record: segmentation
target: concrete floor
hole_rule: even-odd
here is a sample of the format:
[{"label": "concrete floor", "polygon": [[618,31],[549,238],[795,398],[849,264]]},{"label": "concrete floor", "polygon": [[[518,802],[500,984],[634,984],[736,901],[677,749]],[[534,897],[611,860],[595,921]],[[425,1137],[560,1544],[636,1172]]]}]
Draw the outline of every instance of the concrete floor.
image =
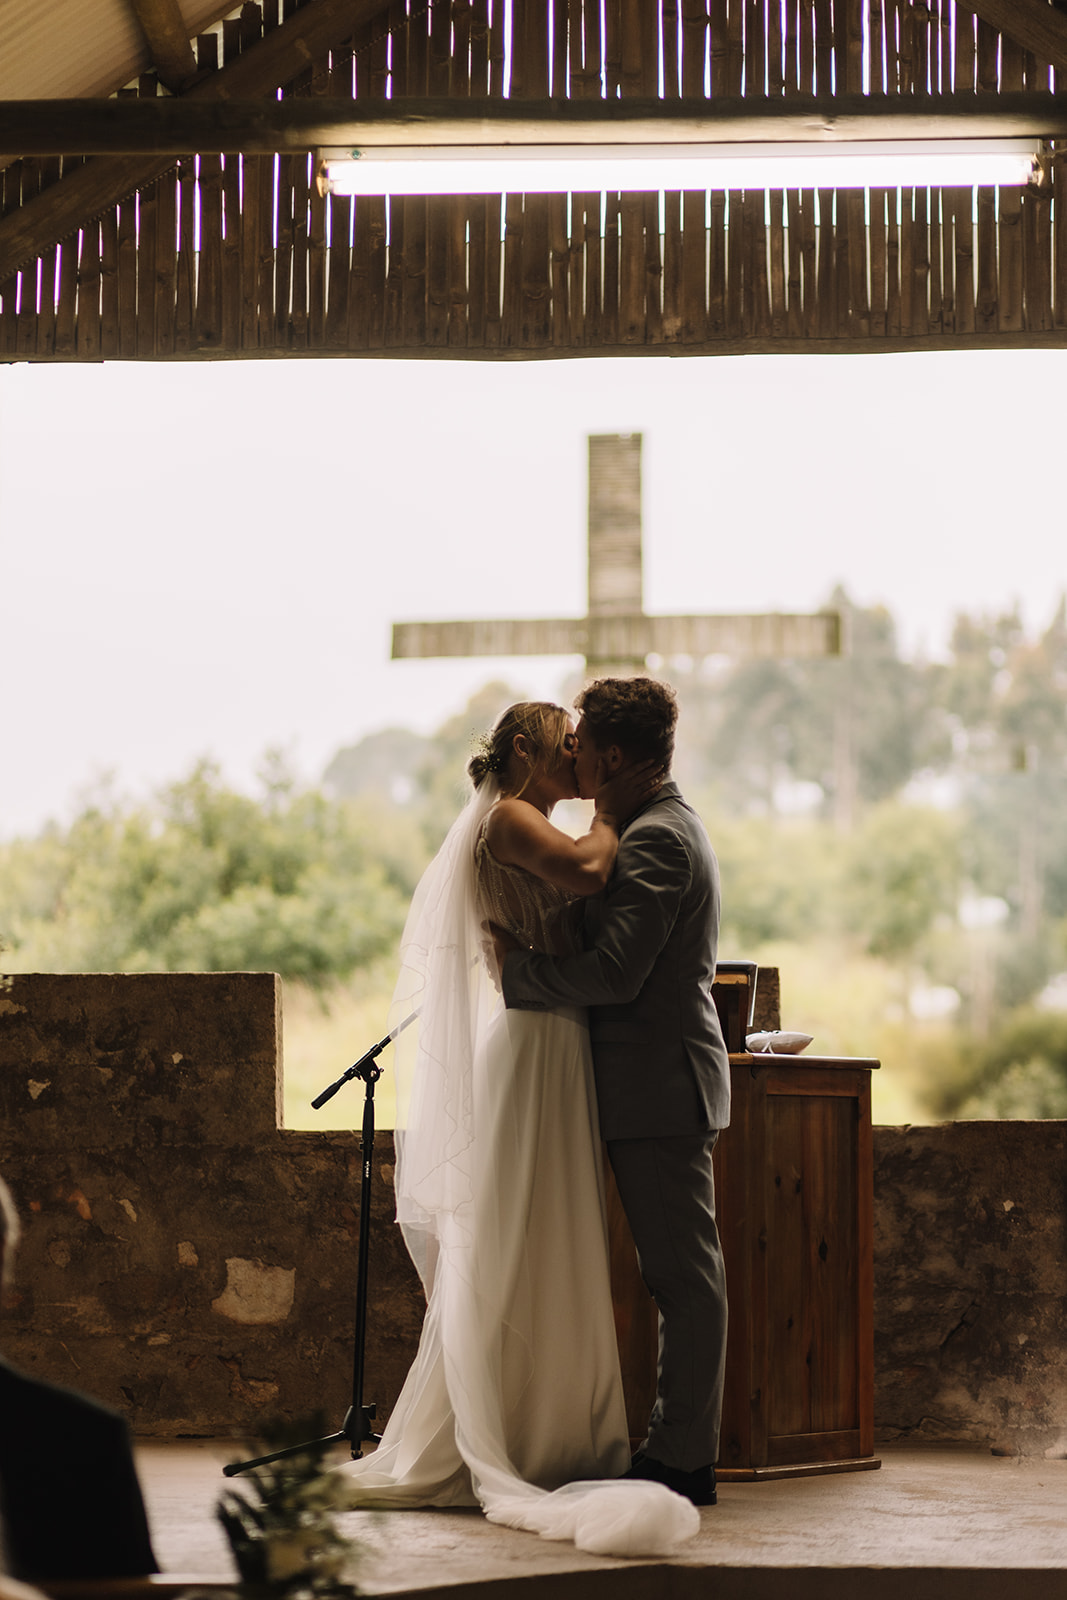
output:
[{"label": "concrete floor", "polygon": [[[1002,1600],[1009,1585],[1011,1600],[1067,1600],[1067,1460],[993,1457],[984,1447],[926,1445],[882,1448],[882,1470],[721,1486],[718,1507],[703,1511],[701,1534],[672,1562],[607,1561],[523,1533],[491,1527],[476,1511],[349,1513],[339,1520],[344,1532],[366,1546],[355,1578],[367,1595],[417,1596],[421,1600],[504,1600],[697,1600],[838,1600]],[[157,1557],[166,1574],[192,1574],[215,1583],[233,1578],[233,1566],[213,1509],[225,1484],[220,1466],[244,1453],[223,1441],[143,1442],[137,1448]]]}]

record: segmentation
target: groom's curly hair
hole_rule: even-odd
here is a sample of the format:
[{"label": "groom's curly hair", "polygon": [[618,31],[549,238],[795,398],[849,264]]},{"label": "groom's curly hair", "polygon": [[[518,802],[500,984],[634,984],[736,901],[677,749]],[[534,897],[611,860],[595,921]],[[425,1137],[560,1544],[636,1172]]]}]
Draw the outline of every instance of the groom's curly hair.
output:
[{"label": "groom's curly hair", "polygon": [[666,769],[671,765],[678,714],[676,693],[668,684],[646,677],[597,679],[587,685],[575,698],[575,706],[580,711],[597,749],[604,750],[615,744],[631,759],[658,760]]}]

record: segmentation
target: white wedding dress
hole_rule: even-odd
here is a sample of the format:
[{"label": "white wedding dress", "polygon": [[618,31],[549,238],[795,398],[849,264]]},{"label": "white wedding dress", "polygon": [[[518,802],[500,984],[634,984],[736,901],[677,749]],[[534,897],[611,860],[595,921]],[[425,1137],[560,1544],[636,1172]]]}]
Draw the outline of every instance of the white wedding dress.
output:
[{"label": "white wedding dress", "polygon": [[498,791],[490,778],[473,797],[419,887],[404,935],[397,1021],[419,1007],[418,1023],[396,1037],[398,1217],[427,1292],[427,1310],[417,1355],[376,1452],[338,1470],[351,1477],[351,1506],[384,1508],[481,1505],[489,1519],[611,1556],[665,1554],[698,1529],[699,1515],[688,1501],[653,1483],[616,1481],[630,1460],[611,1299],[601,1149],[587,1025],[581,1011],[507,1011],[491,978],[482,921],[492,918],[535,947],[562,954],[575,947],[577,923],[562,892],[522,870],[497,863],[483,837],[485,819]]}]

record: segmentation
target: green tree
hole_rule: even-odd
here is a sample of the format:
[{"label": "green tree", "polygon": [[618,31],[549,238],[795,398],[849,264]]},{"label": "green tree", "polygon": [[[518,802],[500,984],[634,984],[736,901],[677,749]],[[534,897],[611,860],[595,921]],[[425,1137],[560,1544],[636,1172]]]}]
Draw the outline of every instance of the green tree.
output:
[{"label": "green tree", "polygon": [[890,800],[868,810],[842,853],[842,908],[845,925],[872,955],[895,959],[910,958],[940,918],[954,919],[962,887],[959,817],[944,812]]},{"label": "green tree", "polygon": [[417,775],[429,757],[431,740],[402,727],[391,727],[367,735],[357,743],[338,750],[325,770],[322,781],[325,791],[345,799],[373,795],[397,805],[409,805],[418,796]]},{"label": "green tree", "polygon": [[418,828],[382,811],[303,792],[274,764],[263,773],[263,794],[257,799],[228,789],[210,763],[200,763],[188,777],[167,787],[147,806],[127,806],[112,797],[87,806],[66,832],[52,827],[37,839],[17,841],[0,851],[0,924],[10,931],[12,970],[91,971],[272,969],[317,986],[347,976],[389,951],[399,933],[425,854]]},{"label": "green tree", "polygon": [[893,619],[883,607],[859,608],[838,588],[828,603],[844,615],[849,649],[841,658],[786,661],[762,660],[739,663],[711,678],[699,672],[679,676],[678,687],[685,715],[682,771],[688,780],[714,787],[720,809],[774,812],[783,783],[815,785],[823,797],[822,814],[851,818],[858,807],[884,799],[901,790],[917,769],[944,761],[950,749],[949,730],[936,702],[938,670],[900,659]]},{"label": "green tree", "polygon": [[1007,1014],[986,1041],[960,1035],[957,1041],[955,1060],[939,1079],[929,1085],[928,1096],[936,1114],[950,1118],[987,1119],[1028,1117],[1058,1119],[1067,1117],[1067,1014],[1023,1008]]},{"label": "green tree", "polygon": [[954,722],[957,768],[972,773],[993,773],[1056,768],[1067,758],[1067,602],[1061,597],[1049,627],[1035,640],[1027,639],[1017,608],[997,616],[957,617],[952,634],[950,663],[945,672],[942,691],[945,708]]},{"label": "green tree", "polygon": [[837,841],[830,827],[816,820],[785,821],[765,816],[736,817],[714,812],[707,805],[701,807],[719,863],[722,891],[721,950],[737,958],[771,941],[805,942],[839,930],[839,882]]}]

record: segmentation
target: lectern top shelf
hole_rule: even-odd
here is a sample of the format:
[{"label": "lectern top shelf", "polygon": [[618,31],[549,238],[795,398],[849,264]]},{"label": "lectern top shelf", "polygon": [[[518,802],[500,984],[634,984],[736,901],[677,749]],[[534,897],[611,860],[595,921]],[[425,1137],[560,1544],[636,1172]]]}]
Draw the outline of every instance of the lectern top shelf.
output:
[{"label": "lectern top shelf", "polygon": [[732,1065],[764,1065],[779,1068],[799,1068],[809,1067],[872,1070],[880,1069],[881,1061],[875,1058],[821,1055],[806,1053],[779,1053],[760,1051],[752,1052],[730,1053],[729,1060]]}]

